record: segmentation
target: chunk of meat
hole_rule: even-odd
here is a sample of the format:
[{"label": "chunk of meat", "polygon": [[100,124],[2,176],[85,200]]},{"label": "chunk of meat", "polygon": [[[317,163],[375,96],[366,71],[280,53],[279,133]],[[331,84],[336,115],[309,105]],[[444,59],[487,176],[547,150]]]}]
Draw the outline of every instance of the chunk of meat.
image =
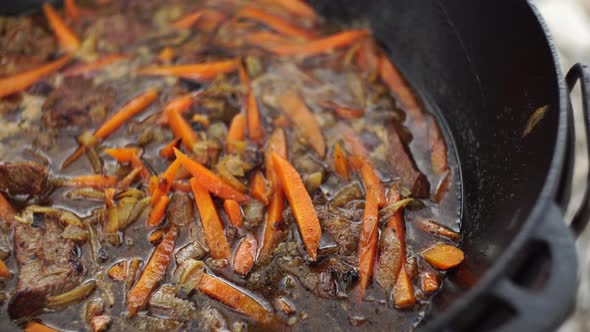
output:
[{"label": "chunk of meat", "polygon": [[0,76],[4,76],[30,69],[44,62],[54,52],[56,44],[55,40],[50,33],[39,25],[30,17],[19,17],[17,18],[0,18],[0,64]]},{"label": "chunk of meat", "polygon": [[414,197],[427,197],[429,194],[429,184],[427,178],[418,169],[408,148],[403,142],[399,134],[398,130],[393,123],[389,123],[386,127],[386,131],[388,135],[387,140],[387,153],[390,165],[393,169],[393,173],[400,177],[403,186],[409,189]]},{"label": "chunk of meat", "polygon": [[83,263],[78,256],[75,243],[62,237],[63,230],[60,222],[48,215],[34,214],[33,223],[29,225],[16,222],[14,230],[14,248],[18,269],[18,279],[15,291],[8,308],[9,315],[13,318],[18,318],[34,314],[44,307],[48,297],[66,292],[79,285],[85,270]]},{"label": "chunk of meat", "polygon": [[194,221],[194,210],[193,201],[190,196],[186,193],[180,192],[176,192],[172,197],[168,205],[166,212],[166,217],[169,222],[175,225],[180,226],[185,226]]},{"label": "chunk of meat", "polygon": [[[100,123],[105,119],[110,109],[114,106],[115,100],[115,94],[114,89],[100,85],[95,86],[92,80],[81,78],[72,78],[64,81],[63,84],[51,92],[42,107],[43,113],[43,119],[45,126],[52,128],[62,128],[66,127],[83,128],[89,125]],[[87,92],[92,90],[92,94]]]},{"label": "chunk of meat", "polygon": [[40,193],[45,186],[48,172],[46,167],[33,162],[19,162],[15,163],[0,163],[0,191],[8,193],[12,195],[21,195],[19,194],[34,195]]},{"label": "chunk of meat", "polygon": [[338,250],[337,253],[341,255],[353,255],[356,251],[358,244],[360,228],[360,224],[347,221],[345,218],[328,212],[324,207],[317,207],[317,214],[323,230],[325,230],[336,242],[338,246]]}]

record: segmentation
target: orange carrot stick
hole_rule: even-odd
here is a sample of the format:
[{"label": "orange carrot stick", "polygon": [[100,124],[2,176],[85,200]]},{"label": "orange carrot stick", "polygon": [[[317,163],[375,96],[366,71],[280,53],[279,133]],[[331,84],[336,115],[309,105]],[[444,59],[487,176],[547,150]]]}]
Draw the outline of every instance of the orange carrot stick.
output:
[{"label": "orange carrot stick", "polygon": [[181,162],[184,167],[198,182],[202,186],[211,193],[223,199],[232,199],[240,203],[247,201],[248,197],[224,181],[218,176],[208,169],[197,162],[194,161],[177,149],[175,149],[176,156]]},{"label": "orange carrot stick", "polygon": [[80,46],[80,42],[77,36],[73,32],[66,24],[56,11],[52,5],[48,3],[43,3],[43,10],[47,18],[48,22],[50,26],[57,38],[61,46],[65,51],[69,52],[73,52],[77,50]]},{"label": "orange carrot stick", "polygon": [[375,191],[371,190],[367,190],[364,214],[359,242],[358,256],[359,278],[358,293],[359,299],[363,299],[372,277],[375,255],[377,250],[378,230],[378,199]]},{"label": "orange carrot stick", "polygon": [[364,114],[364,110],[362,109],[355,109],[341,106],[333,102],[329,101],[321,103],[321,105],[328,108],[333,109],[334,113],[338,116],[345,119],[354,119],[362,117]]},{"label": "orange carrot stick", "polygon": [[100,58],[94,62],[86,63],[81,64],[70,67],[63,71],[63,76],[65,77],[84,76],[88,76],[96,72],[101,70],[106,67],[115,62],[121,61],[130,58],[126,55],[122,54],[111,54]]},{"label": "orange carrot stick", "polygon": [[192,105],[194,101],[195,94],[187,94],[177,97],[172,100],[165,106],[164,110],[161,114],[160,118],[158,119],[158,123],[164,125],[168,124],[168,120],[167,113],[170,112],[176,112],[181,114],[188,110]]},{"label": "orange carrot stick", "polygon": [[341,144],[336,143],[335,145],[334,152],[334,165],[333,165],[335,172],[345,179],[346,180],[350,179],[349,178],[349,172],[347,160],[343,150],[342,149],[340,145]]},{"label": "orange carrot stick", "polygon": [[189,183],[185,181],[174,181],[172,185],[172,189],[183,192],[188,193],[189,193],[192,191]]},{"label": "orange carrot stick", "polygon": [[322,159],[325,155],[325,140],[321,133],[320,127],[314,115],[306,105],[297,92],[291,90],[279,97],[279,102],[281,109],[291,120],[297,127],[302,136],[306,138],[311,146],[318,154]]},{"label": "orange carrot stick", "polygon": [[176,175],[182,163],[177,159],[172,162],[160,177],[157,187],[154,190],[150,202],[151,205],[155,204],[159,201],[160,197],[168,195],[170,189],[176,177]]},{"label": "orange carrot stick", "polygon": [[261,23],[286,36],[310,39],[315,35],[306,30],[286,22],[283,18],[276,16],[254,7],[247,6],[243,8],[237,13],[237,17],[252,20]]},{"label": "orange carrot stick", "polygon": [[231,122],[226,139],[225,145],[227,153],[231,153],[234,152],[234,143],[244,141],[245,136],[246,124],[246,117],[241,113],[237,113],[234,117]]},{"label": "orange carrot stick", "polygon": [[161,224],[167,207],[170,199],[167,195],[162,195],[153,205],[148,216],[147,223],[148,228],[153,228]]},{"label": "orange carrot stick", "polygon": [[228,283],[219,278],[211,276],[204,273],[197,286],[200,291],[208,296],[221,302],[238,312],[246,315],[260,322],[270,322],[273,318],[271,311],[266,308],[261,304],[249,295],[235,286]]},{"label": "orange carrot stick", "polygon": [[24,330],[24,332],[60,332],[57,330],[49,327],[40,323],[33,321],[29,321],[26,326]]},{"label": "orange carrot stick", "polygon": [[65,56],[56,60],[27,71],[9,76],[0,78],[0,99],[11,94],[24,90],[38,81],[56,71],[70,61],[71,56]]},{"label": "orange carrot stick", "polygon": [[12,276],[12,274],[4,262],[5,261],[0,260],[0,279],[10,279]]},{"label": "orange carrot stick", "polygon": [[251,182],[251,196],[258,200],[265,206],[269,204],[269,200],[272,193],[272,191],[263,175],[259,170],[254,175]]},{"label": "orange carrot stick", "polygon": [[369,35],[369,31],[365,30],[351,30],[341,32],[334,35],[301,43],[286,42],[281,44],[270,45],[264,48],[277,55],[284,56],[296,55],[299,56],[312,56],[332,51],[332,50],[349,45],[356,41]]},{"label": "orange carrot stick", "polygon": [[284,207],[284,195],[277,175],[273,167],[272,158],[272,153],[278,153],[282,158],[287,158],[287,149],[286,138],[283,130],[279,128],[274,131],[269,139],[265,154],[265,166],[267,178],[271,185],[272,191],[264,225],[263,227],[261,244],[257,259],[263,262],[267,260],[278,239],[279,231],[282,224],[281,218]]},{"label": "orange carrot stick", "polygon": [[318,218],[312,201],[299,174],[291,164],[277,153],[273,151],[272,156],[273,166],[285,194],[293,211],[297,224],[300,235],[306,247],[308,253],[313,262],[317,260],[317,251],[322,232]]},{"label": "orange carrot stick", "polygon": [[463,251],[453,246],[446,244],[439,243],[433,247],[428,249],[421,254],[427,262],[434,267],[443,270],[447,270],[454,267],[458,265],[463,261],[464,257]]},{"label": "orange carrot stick", "polygon": [[174,155],[174,148],[178,148],[181,138],[179,137],[174,139],[168,143],[161,149],[159,153],[161,157],[168,159],[170,159],[175,156]]},{"label": "orange carrot stick", "polygon": [[[386,227],[394,230],[394,234],[398,237],[400,244],[400,249],[401,265],[399,270],[394,278],[394,284],[392,294],[394,306],[398,308],[407,308],[411,307],[417,302],[414,293],[414,287],[406,269],[407,257],[406,247],[405,228],[403,217],[402,210],[398,210],[387,222]],[[388,204],[393,204],[397,202],[401,199],[399,188],[395,187],[391,187],[388,200]]]},{"label": "orange carrot stick", "polygon": [[181,138],[184,146],[190,151],[193,151],[194,146],[199,141],[197,134],[193,130],[191,126],[184,118],[180,112],[175,111],[171,109],[168,109],[164,111],[167,112],[168,125],[175,136]]},{"label": "orange carrot stick", "polygon": [[103,189],[116,186],[118,182],[117,178],[112,176],[108,176],[97,174],[91,174],[89,175],[83,175],[67,179],[64,183],[65,186],[80,187],[91,187],[97,189]]},{"label": "orange carrot stick", "polygon": [[93,135],[98,139],[103,139],[107,137],[120,127],[128,120],[142,111],[155,101],[158,96],[158,90],[151,88],[147,90],[147,91],[140,95],[135,97],[126,104],[116,113],[106,120],[103,124]]},{"label": "orange carrot stick", "polygon": [[164,278],[168,266],[171,259],[171,255],[174,249],[178,231],[175,227],[171,227],[166,233],[160,244],[156,247],[140,276],[138,280],[128,294],[127,298],[128,306],[128,317],[134,317],[137,312],[145,307],[150,295],[155,288]]},{"label": "orange carrot stick", "polygon": [[435,292],[440,287],[440,283],[435,273],[431,271],[425,271],[420,274],[420,286],[423,292],[427,294]]},{"label": "orange carrot stick", "polygon": [[80,14],[80,11],[75,1],[76,0],[64,0],[64,10],[66,15],[70,20],[74,21],[78,19]]},{"label": "orange carrot stick", "polygon": [[417,98],[411,90],[408,84],[402,77],[400,73],[397,69],[387,57],[385,54],[380,56],[379,69],[380,76],[383,81],[395,95],[402,104],[404,108],[409,114],[414,121],[424,121],[424,115],[419,105]]},{"label": "orange carrot stick", "polygon": [[206,239],[207,245],[209,247],[212,257],[216,259],[226,259],[229,261],[231,254],[231,250],[227,239],[225,233],[223,224],[219,217],[210,195],[200,184],[197,178],[191,178],[190,182],[196,204],[198,209]]},{"label": "orange carrot stick", "polygon": [[370,162],[365,159],[362,164],[361,171],[361,176],[363,180],[367,194],[370,190],[375,194],[379,207],[383,207],[386,203],[385,191],[381,182],[375,170]]},{"label": "orange carrot stick", "polygon": [[224,210],[228,218],[228,219],[233,226],[239,229],[243,228],[243,219],[241,209],[238,203],[234,200],[225,200],[224,203]]},{"label": "orange carrot stick", "polygon": [[13,223],[16,212],[10,203],[0,191],[0,222],[3,222],[9,225]]},{"label": "orange carrot stick", "polygon": [[313,22],[317,22],[319,19],[319,17],[313,8],[308,5],[308,4],[301,0],[257,0],[261,2],[272,5],[277,5],[281,7],[290,14],[311,20]]},{"label": "orange carrot stick", "polygon": [[131,163],[134,158],[140,151],[140,149],[138,148],[108,148],[103,151],[120,163]]},{"label": "orange carrot stick", "polygon": [[138,175],[143,172],[143,168],[139,167],[135,168],[133,168],[131,172],[130,172],[121,180],[117,186],[117,188],[122,190],[126,189],[133,184]]},{"label": "orange carrot stick", "polygon": [[248,136],[250,140],[258,144],[260,144],[264,138],[264,129],[262,125],[258,105],[255,96],[254,92],[251,87],[251,82],[249,76],[240,61],[238,68],[241,84],[245,86],[246,92],[245,98],[246,108],[246,116],[248,132]]},{"label": "orange carrot stick", "polygon": [[241,276],[246,276],[253,266],[256,255],[258,245],[255,237],[251,233],[247,233],[247,235],[242,239],[238,245],[234,255],[232,263],[233,271],[237,274]]},{"label": "orange carrot stick", "polygon": [[177,65],[171,66],[155,66],[143,68],[138,70],[138,74],[150,76],[174,76],[186,79],[188,80],[199,81],[209,80],[214,78],[219,75],[235,71],[237,67],[237,62],[234,60],[223,60],[214,62],[194,64]]}]

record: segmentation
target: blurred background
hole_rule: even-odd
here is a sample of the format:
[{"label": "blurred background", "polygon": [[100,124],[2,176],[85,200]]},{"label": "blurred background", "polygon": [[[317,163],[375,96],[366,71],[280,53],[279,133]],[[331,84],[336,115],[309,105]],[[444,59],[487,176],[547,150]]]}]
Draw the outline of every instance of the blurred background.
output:
[{"label": "blurred background", "polygon": [[[583,62],[590,65],[590,0],[533,0],[543,15],[559,52],[562,71],[565,75],[571,66],[577,62]],[[590,331],[590,231],[586,231],[578,241],[578,251],[580,255],[580,285],[576,308],[571,318],[561,327],[560,332],[583,332]],[[576,112],[576,135],[579,143],[576,152],[577,159],[576,176],[574,183],[581,187],[575,189],[574,204],[581,201],[581,192],[584,188],[586,170],[588,166],[582,132],[578,125],[582,123],[580,98],[577,90],[573,95],[573,105]]]}]

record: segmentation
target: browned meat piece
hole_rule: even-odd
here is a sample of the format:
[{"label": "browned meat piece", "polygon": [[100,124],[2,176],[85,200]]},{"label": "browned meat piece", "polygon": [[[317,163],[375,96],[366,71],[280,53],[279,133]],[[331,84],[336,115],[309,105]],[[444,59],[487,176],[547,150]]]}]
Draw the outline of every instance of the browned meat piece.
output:
[{"label": "browned meat piece", "polygon": [[380,238],[378,259],[375,265],[374,276],[377,283],[383,288],[388,291],[392,289],[394,285],[402,263],[401,250],[401,244],[398,236],[397,236],[392,228],[387,227],[382,230]]},{"label": "browned meat piece", "polygon": [[18,318],[34,314],[44,307],[48,297],[68,291],[79,285],[84,271],[84,266],[77,254],[77,248],[74,242],[62,238],[62,227],[60,221],[52,218],[48,215],[34,214],[32,225],[16,223],[14,231],[14,249],[18,267],[18,281],[15,291],[8,308],[9,315],[13,318]]},{"label": "browned meat piece", "polygon": [[427,178],[418,170],[414,160],[407,147],[402,141],[394,124],[391,123],[386,126],[386,132],[388,133],[387,144],[387,153],[391,167],[393,168],[393,173],[400,177],[402,184],[411,191],[414,197],[427,197],[429,194],[429,184]]},{"label": "browned meat piece", "polygon": [[55,38],[47,31],[35,23],[32,18],[26,17],[20,17],[18,18],[0,18],[0,65],[0,76],[3,76],[23,71],[34,67],[46,61],[54,50],[56,45]]},{"label": "browned meat piece", "polygon": [[40,193],[46,183],[48,172],[46,167],[33,162],[20,162],[16,163],[0,163],[0,191],[8,193],[12,195],[21,195],[19,194],[34,195]]},{"label": "browned meat piece", "polygon": [[316,211],[322,227],[336,242],[338,246],[337,253],[341,255],[353,255],[356,251],[358,243],[359,230],[360,224],[350,222],[340,216],[329,213],[324,207],[317,207]]},{"label": "browned meat piece", "polygon": [[72,78],[64,81],[62,85],[51,92],[42,107],[44,124],[48,127],[54,128],[71,127],[82,128],[91,124],[96,124],[101,122],[106,116],[109,110],[113,107],[115,100],[115,92],[110,88],[103,86],[94,86],[92,80],[81,78]]},{"label": "browned meat piece", "polygon": [[172,197],[166,211],[166,217],[169,222],[175,225],[180,226],[185,226],[194,221],[194,212],[193,201],[188,194],[181,192],[176,192]]}]

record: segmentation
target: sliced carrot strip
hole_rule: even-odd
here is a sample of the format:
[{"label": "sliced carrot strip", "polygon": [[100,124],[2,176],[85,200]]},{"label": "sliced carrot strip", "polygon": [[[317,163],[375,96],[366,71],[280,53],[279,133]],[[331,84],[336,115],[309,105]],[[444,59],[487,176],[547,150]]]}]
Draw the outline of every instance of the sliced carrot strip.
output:
[{"label": "sliced carrot strip", "polygon": [[402,104],[405,110],[407,111],[414,121],[424,121],[424,115],[419,105],[417,98],[411,90],[408,84],[402,77],[400,73],[390,60],[383,54],[380,58],[379,72],[380,76],[383,81],[395,95]]},{"label": "sliced carrot strip", "polygon": [[293,211],[297,224],[300,235],[312,261],[316,261],[317,257],[317,251],[322,232],[318,218],[312,201],[299,174],[291,164],[277,153],[273,151],[272,156],[273,166],[285,194]]},{"label": "sliced carrot strip", "polygon": [[453,246],[446,244],[440,243],[422,253],[422,255],[426,261],[434,267],[443,270],[447,270],[451,268],[455,267],[461,263],[464,258],[464,254],[462,250]]},{"label": "sliced carrot strip", "polygon": [[179,137],[174,139],[168,143],[161,149],[159,153],[161,157],[168,159],[170,159],[175,156],[174,153],[174,148],[178,148],[181,138]]},{"label": "sliced carrot strip", "polygon": [[43,10],[47,18],[48,22],[50,26],[57,38],[61,46],[65,51],[69,52],[73,52],[77,50],[80,46],[80,42],[77,36],[73,32],[66,24],[56,11],[52,5],[48,3],[43,3]]},{"label": "sliced carrot strip", "polygon": [[401,267],[394,286],[393,290],[393,294],[394,306],[397,308],[403,309],[412,307],[416,302],[416,298],[414,294],[414,287],[412,283],[411,279],[407,271],[404,263]]},{"label": "sliced carrot strip", "polygon": [[367,193],[372,192],[376,196],[379,208],[385,206],[386,200],[385,191],[381,182],[375,170],[372,165],[368,160],[364,160],[362,164],[361,171],[361,176],[363,180]]},{"label": "sliced carrot strip", "polygon": [[325,155],[325,141],[322,135],[320,127],[314,115],[306,105],[297,92],[291,90],[279,97],[279,102],[281,109],[291,120],[297,127],[302,136],[306,138],[309,143],[319,156],[323,158]]},{"label": "sliced carrot strip", "polygon": [[242,239],[238,245],[234,255],[232,263],[233,271],[240,276],[244,276],[248,274],[252,267],[255,259],[258,246],[256,238],[250,233],[246,233],[248,234]]},{"label": "sliced carrot strip", "polygon": [[365,207],[359,242],[358,256],[359,278],[358,293],[359,299],[363,299],[372,277],[375,257],[377,249],[378,231],[378,200],[375,191],[367,190],[366,196]]},{"label": "sliced carrot strip", "polygon": [[140,148],[108,148],[103,151],[106,153],[110,156],[115,159],[120,163],[131,163],[135,156],[140,152]]},{"label": "sliced carrot strip", "polygon": [[49,327],[40,323],[35,322],[33,321],[29,321],[26,326],[24,330],[24,332],[60,332],[57,330]]},{"label": "sliced carrot strip", "polygon": [[194,161],[177,149],[175,149],[176,156],[181,162],[184,167],[198,182],[202,186],[211,193],[223,199],[233,199],[240,203],[247,201],[248,197],[224,181],[218,176],[208,169],[197,162]]},{"label": "sliced carrot strip", "polygon": [[135,97],[122,107],[118,112],[114,114],[108,119],[103,124],[93,135],[98,139],[103,139],[107,137],[115,131],[131,118],[144,110],[158,98],[158,90],[151,88],[142,94]]},{"label": "sliced carrot strip", "polygon": [[151,232],[148,237],[148,241],[154,245],[155,245],[159,244],[165,233],[164,229],[160,228],[161,229],[157,229]]},{"label": "sliced carrot strip", "polygon": [[273,167],[272,158],[272,153],[278,153],[282,158],[287,158],[287,147],[286,138],[284,132],[281,128],[277,128],[272,134],[268,142],[265,153],[265,163],[266,175],[271,185],[272,191],[264,225],[263,227],[261,244],[257,259],[264,262],[270,257],[270,254],[278,240],[279,231],[282,224],[281,218],[284,207],[284,195],[277,175]]},{"label": "sliced carrot strip", "polygon": [[138,74],[150,76],[174,76],[190,80],[199,81],[209,80],[214,78],[219,75],[235,71],[237,67],[237,63],[236,60],[225,60],[221,61],[205,63],[168,66],[155,66],[143,68],[138,70]]},{"label": "sliced carrot strip", "polygon": [[12,276],[12,274],[4,262],[5,261],[0,260],[0,279],[10,279]]},{"label": "sliced carrot strip", "polygon": [[70,61],[71,56],[64,56],[64,57],[24,72],[1,78],[0,79],[0,99],[11,94],[24,90],[38,81],[56,71]]},{"label": "sliced carrot strip", "polygon": [[101,70],[106,67],[113,63],[124,60],[130,58],[126,55],[122,54],[113,54],[111,55],[107,55],[93,62],[81,64],[70,67],[63,71],[63,76],[66,77],[83,76],[87,76]]},{"label": "sliced carrot strip", "polygon": [[239,229],[243,227],[243,219],[241,209],[238,203],[234,200],[225,200],[224,203],[224,210],[231,224],[235,227]]},{"label": "sliced carrot strip", "polygon": [[0,192],[0,222],[3,222],[8,224],[9,225],[13,223],[16,212],[10,203],[5,197],[3,193]]},{"label": "sliced carrot strip", "polygon": [[78,19],[80,14],[80,11],[75,1],[76,0],[64,0],[64,10],[66,14],[67,17],[73,21]]},{"label": "sliced carrot strip", "polygon": [[250,78],[240,61],[238,68],[241,83],[245,88],[247,92],[244,98],[246,105],[246,119],[248,131],[248,138],[255,143],[260,144],[264,138],[264,129],[262,124],[258,106],[253,89],[252,90]]},{"label": "sliced carrot strip", "polygon": [[200,184],[197,178],[192,178],[190,182],[196,204],[198,209],[206,239],[207,245],[209,247],[212,257],[218,259],[230,259],[231,251],[224,229],[224,225],[219,217],[210,195]]},{"label": "sliced carrot strip", "polygon": [[153,193],[158,185],[158,179],[156,175],[152,175],[149,180],[148,185],[148,192],[151,196]]},{"label": "sliced carrot strip", "polygon": [[231,122],[226,139],[225,145],[227,153],[233,153],[235,149],[234,148],[234,143],[244,141],[246,128],[246,117],[241,113],[237,113],[234,117]]},{"label": "sliced carrot strip", "polygon": [[285,19],[271,14],[257,8],[248,6],[243,8],[237,13],[237,17],[249,19],[266,25],[272,29],[286,36],[293,37],[298,37],[308,39],[315,37],[312,33],[285,21]]},{"label": "sliced carrot strip", "polygon": [[176,180],[178,181],[174,181],[172,185],[172,189],[183,192],[188,193],[192,192],[192,190],[189,183],[185,181],[180,181]]},{"label": "sliced carrot strip", "polygon": [[347,160],[343,150],[342,149],[340,145],[341,144],[336,143],[335,145],[334,152],[334,164],[333,166],[336,173],[346,180],[350,179],[349,178],[349,172]]},{"label": "sliced carrot strip", "polygon": [[309,19],[313,22],[317,22],[319,19],[319,17],[313,8],[308,5],[308,4],[301,0],[257,0],[263,3],[280,6],[289,13],[300,17]]},{"label": "sliced carrot strip", "polygon": [[195,94],[186,94],[181,96],[177,97],[172,100],[165,106],[164,110],[161,114],[160,119],[158,119],[158,123],[164,125],[168,125],[168,119],[167,114],[170,112],[176,112],[180,114],[184,113],[186,111],[190,108],[194,102]]},{"label": "sliced carrot strip", "polygon": [[140,276],[138,280],[128,294],[127,298],[128,306],[128,317],[134,317],[137,312],[145,307],[150,295],[158,284],[163,280],[173,252],[178,234],[178,230],[173,226],[166,233],[160,244],[156,247]]},{"label": "sliced carrot strip", "polygon": [[167,110],[168,123],[171,130],[175,136],[181,138],[184,145],[189,151],[193,151],[194,146],[198,141],[198,136],[193,130],[191,126],[185,119],[180,112]]},{"label": "sliced carrot strip", "polygon": [[64,184],[65,186],[82,187],[91,187],[97,189],[103,189],[116,186],[118,182],[117,178],[112,176],[108,176],[97,174],[92,174],[88,175],[83,175],[72,178],[67,179]]},{"label": "sliced carrot strip", "polygon": [[260,171],[257,171],[252,179],[251,186],[251,195],[256,199],[265,205],[265,206],[269,204],[269,200],[272,193],[271,189],[263,175]]},{"label": "sliced carrot strip", "polygon": [[264,48],[275,54],[283,56],[295,55],[300,56],[312,56],[327,52],[330,52],[335,49],[347,46],[360,39],[369,35],[369,30],[351,30],[341,32],[334,35],[301,43],[286,42],[286,43],[271,45]]},{"label": "sliced carrot strip", "polygon": [[158,55],[158,60],[163,63],[169,63],[173,60],[175,56],[175,52],[173,48],[169,47],[165,47]]},{"label": "sliced carrot strip", "polygon": [[321,105],[328,108],[333,109],[336,115],[342,118],[347,119],[354,119],[362,117],[364,114],[364,110],[362,109],[355,109],[341,106],[333,102],[329,101],[325,102],[324,101]]},{"label": "sliced carrot strip", "polygon": [[165,212],[169,202],[169,196],[164,195],[159,197],[159,198],[150,211],[147,221],[148,228],[152,228],[157,226],[161,224],[164,217]]},{"label": "sliced carrot strip", "polygon": [[238,312],[246,315],[260,322],[270,322],[273,318],[272,313],[266,308],[252,297],[243,291],[219,278],[204,274],[198,283],[197,288],[206,295],[223,303]]},{"label": "sliced carrot strip", "polygon": [[176,175],[181,165],[181,163],[178,159],[174,160],[162,174],[159,179],[157,187],[153,191],[150,203],[152,205],[159,201],[160,197],[168,195],[170,189],[176,177]]}]

